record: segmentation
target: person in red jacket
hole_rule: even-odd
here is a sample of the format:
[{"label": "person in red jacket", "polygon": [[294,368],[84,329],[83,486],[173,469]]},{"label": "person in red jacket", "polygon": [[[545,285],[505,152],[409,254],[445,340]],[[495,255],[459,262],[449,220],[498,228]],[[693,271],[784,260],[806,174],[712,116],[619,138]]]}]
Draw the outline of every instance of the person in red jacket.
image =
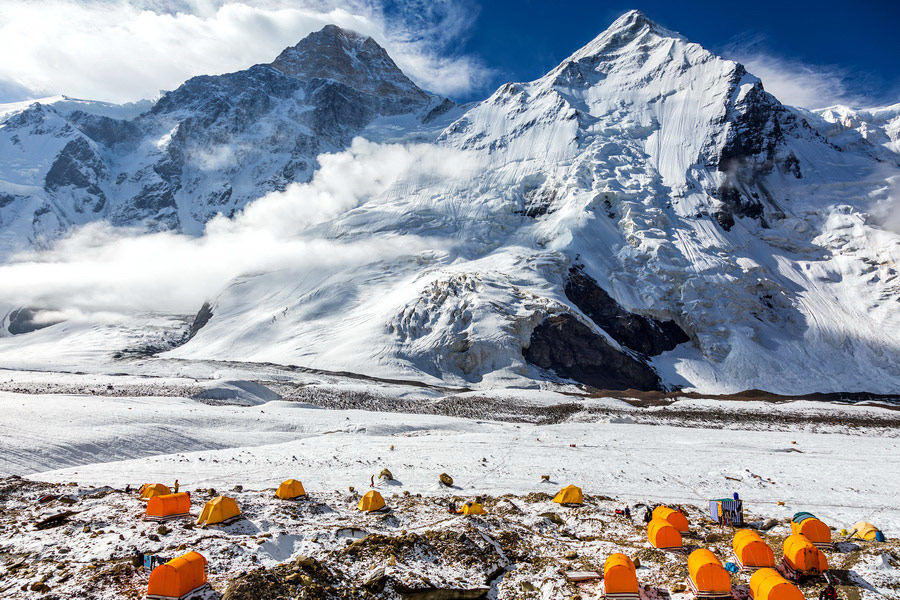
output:
[{"label": "person in red jacket", "polygon": [[829,583],[829,584],[824,587],[820,593],[819,600],[837,600],[837,593],[833,585]]}]

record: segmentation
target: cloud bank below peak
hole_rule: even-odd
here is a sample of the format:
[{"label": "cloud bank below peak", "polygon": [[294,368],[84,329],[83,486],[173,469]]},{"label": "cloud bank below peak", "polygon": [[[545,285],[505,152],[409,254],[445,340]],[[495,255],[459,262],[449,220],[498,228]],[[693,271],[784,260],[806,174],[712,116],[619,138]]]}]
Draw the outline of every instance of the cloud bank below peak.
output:
[{"label": "cloud bank below peak", "polygon": [[486,83],[489,72],[476,57],[451,53],[454,37],[463,36],[472,19],[465,19],[461,2],[448,0],[429,4],[427,21],[403,18],[415,10],[404,10],[402,4],[417,4],[416,0],[393,2],[389,11],[382,0],[293,0],[246,1],[186,0],[172,4],[146,0],[35,0],[31,2],[0,0],[0,53],[13,59],[0,63],[0,101],[13,101],[58,94],[120,103],[158,96],[160,91],[173,89],[192,76],[229,72],[272,61],[280,51],[329,23],[369,35],[383,45],[401,69],[424,89],[449,96],[464,95]]}]

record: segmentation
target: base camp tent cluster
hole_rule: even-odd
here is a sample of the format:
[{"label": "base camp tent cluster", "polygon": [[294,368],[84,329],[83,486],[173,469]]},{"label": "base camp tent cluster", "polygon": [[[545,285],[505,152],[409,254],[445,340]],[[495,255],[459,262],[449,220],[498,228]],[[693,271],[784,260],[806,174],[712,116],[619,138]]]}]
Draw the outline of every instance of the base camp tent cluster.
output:
[{"label": "base camp tent cluster", "polygon": [[[751,571],[750,588],[752,600],[804,600],[801,591],[789,580],[823,575],[828,569],[828,562],[821,548],[831,548],[831,530],[812,514],[803,512],[794,515],[791,524],[792,534],[784,540],[781,568],[787,578],[775,570],[776,562],[773,550],[755,530],[743,529],[736,532],[732,541],[733,557],[739,571]],[[147,597],[154,600],[170,600],[183,598],[207,584],[206,559],[196,552],[189,552],[154,569],[149,580]],[[708,549],[698,548],[688,555],[688,586],[697,598],[731,597],[731,576],[716,555]],[[683,547],[683,534],[689,533],[690,524],[683,510],[657,505],[648,517],[647,534],[650,544],[655,548],[680,551]],[[614,553],[604,563],[603,582],[605,596],[612,600],[640,600],[640,591],[634,563],[626,554]],[[140,496],[147,501],[145,519],[158,521],[190,515],[191,499],[189,493],[174,493],[166,486],[158,483],[141,485]],[[204,505],[197,523],[204,526],[228,522],[242,516],[236,499],[226,496],[216,496]],[[858,522],[851,531],[842,530],[841,534],[861,540],[884,540],[883,534],[869,522]],[[288,479],[280,484],[274,495],[279,499],[294,500],[307,495],[300,480]],[[562,505],[581,506],[584,501],[582,490],[573,484],[559,490],[553,501]],[[377,490],[369,490],[359,499],[358,511],[375,512],[386,508],[385,499]],[[464,515],[486,514],[481,502],[466,502],[457,511],[451,503],[451,512]],[[725,511],[733,511],[735,500],[720,500]]]}]

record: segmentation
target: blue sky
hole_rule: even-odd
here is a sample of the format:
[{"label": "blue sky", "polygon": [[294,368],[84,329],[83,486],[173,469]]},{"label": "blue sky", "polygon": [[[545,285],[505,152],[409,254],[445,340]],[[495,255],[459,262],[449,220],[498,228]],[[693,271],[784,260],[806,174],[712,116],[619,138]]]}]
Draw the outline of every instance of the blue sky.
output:
[{"label": "blue sky", "polygon": [[766,88],[787,103],[814,109],[842,102],[857,107],[900,103],[900,0],[848,4],[823,1],[692,2],[547,0],[0,0],[0,99],[3,103],[57,94],[122,103],[157,96],[195,75],[224,73],[271,61],[280,51],[330,22],[375,37],[409,76],[426,89],[464,101],[482,99],[504,82],[536,79],[601,32],[622,13],[636,7],[656,21],[719,54],[740,61],[762,79]]},{"label": "blue sky", "polygon": [[478,55],[497,72],[496,81],[533,79],[540,76],[606,28],[616,17],[632,8],[640,9],[652,19],[719,54],[742,59],[751,56],[800,72],[817,73],[827,80],[829,74],[849,88],[848,94],[883,103],[900,102],[900,0],[849,3],[824,1],[690,2],[655,1],[607,2],[572,0],[492,0],[469,5],[478,15],[468,39],[462,41],[459,51]]}]

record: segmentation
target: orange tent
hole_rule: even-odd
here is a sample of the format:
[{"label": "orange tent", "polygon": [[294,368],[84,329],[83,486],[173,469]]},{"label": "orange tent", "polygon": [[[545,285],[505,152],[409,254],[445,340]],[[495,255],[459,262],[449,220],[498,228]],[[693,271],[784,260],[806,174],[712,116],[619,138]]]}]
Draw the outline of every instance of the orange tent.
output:
[{"label": "orange tent", "polygon": [[806,574],[821,574],[828,570],[828,564],[825,555],[807,538],[801,534],[793,534],[785,540],[783,548],[784,560],[791,569]]},{"label": "orange tent", "polygon": [[814,544],[831,544],[831,533],[829,527],[816,517],[805,518],[801,523],[791,522],[791,530],[792,534],[801,534],[808,538]]},{"label": "orange tent", "polygon": [[636,570],[633,561],[626,554],[614,553],[606,559],[604,567],[604,590],[606,595],[615,594],[639,594],[639,588],[636,576]]},{"label": "orange tent", "polygon": [[689,524],[685,515],[679,511],[677,511],[665,506],[657,506],[652,513],[652,518],[666,520],[680,532],[684,533],[689,531]]},{"label": "orange tent", "polygon": [[239,516],[241,512],[235,499],[227,496],[218,496],[208,501],[205,505],[197,521],[198,524],[205,525],[217,524]]},{"label": "orange tent", "polygon": [[730,576],[714,553],[707,549],[697,549],[688,556],[688,568],[691,580],[698,591],[704,594],[731,594],[731,580]]},{"label": "orange tent", "polygon": [[754,600],[804,600],[804,595],[795,585],[784,578],[774,569],[770,568],[762,568],[755,572],[750,579],[749,584],[751,595]]},{"label": "orange tent", "polygon": [[145,484],[140,487],[140,499],[147,500],[153,496],[164,495],[168,495],[172,493],[169,487],[160,483],[153,484]]},{"label": "orange tent", "polygon": [[185,596],[203,586],[207,583],[206,567],[207,561],[203,556],[196,552],[190,552],[155,568],[150,576],[148,585],[147,598],[155,600],[170,599],[177,599]]},{"label": "orange tent", "polygon": [[561,489],[555,497],[554,496],[553,502],[563,504],[574,504],[579,505],[583,504],[583,496],[582,491],[578,486],[570,485]]},{"label": "orange tent", "polygon": [[379,510],[385,507],[385,502],[382,496],[378,491],[370,490],[363,495],[358,504],[358,510],[360,511],[371,512]]},{"label": "orange tent", "polygon": [[191,504],[190,495],[186,493],[178,493],[172,494],[153,496],[148,500],[145,515],[146,520],[163,520],[180,516],[189,515]]},{"label": "orange tent", "polygon": [[281,499],[293,499],[307,495],[301,482],[294,479],[289,479],[282,482],[279,486],[276,492],[276,496]]},{"label": "orange tent", "polygon": [[667,521],[662,519],[653,519],[648,525],[648,538],[651,544],[657,548],[680,548],[682,545],[682,538],[680,532]]},{"label": "orange tent", "polygon": [[774,567],[775,563],[774,552],[759,535],[754,530],[744,529],[736,533],[733,540],[733,548],[735,556],[742,565],[746,567],[756,568],[765,567]]}]

